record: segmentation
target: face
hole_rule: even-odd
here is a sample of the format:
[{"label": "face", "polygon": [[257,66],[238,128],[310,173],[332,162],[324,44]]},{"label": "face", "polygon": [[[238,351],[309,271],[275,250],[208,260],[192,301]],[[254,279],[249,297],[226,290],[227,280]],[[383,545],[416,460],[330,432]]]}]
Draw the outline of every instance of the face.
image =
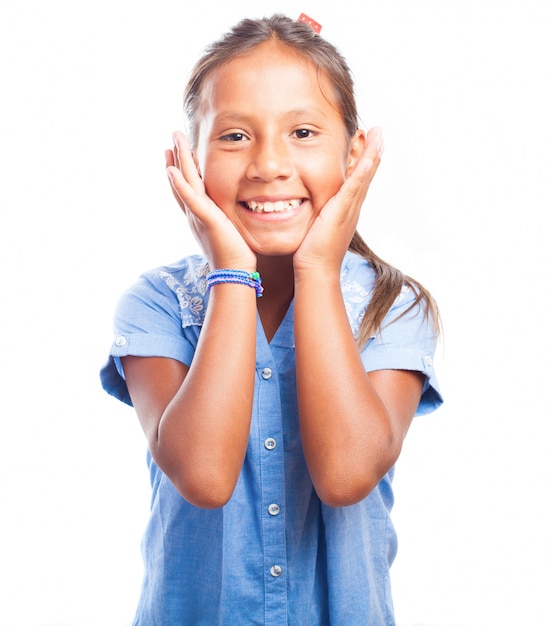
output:
[{"label": "face", "polygon": [[348,171],[355,163],[364,145],[364,133],[359,131],[351,140],[347,135],[331,82],[325,74],[318,75],[315,68],[305,60],[277,43],[269,42],[259,46],[246,56],[235,59],[214,71],[207,79],[202,91],[202,102],[199,114],[199,138],[195,156],[209,195],[234,224],[253,251],[260,255],[291,255],[297,250],[313,222],[327,201],[338,191]]}]

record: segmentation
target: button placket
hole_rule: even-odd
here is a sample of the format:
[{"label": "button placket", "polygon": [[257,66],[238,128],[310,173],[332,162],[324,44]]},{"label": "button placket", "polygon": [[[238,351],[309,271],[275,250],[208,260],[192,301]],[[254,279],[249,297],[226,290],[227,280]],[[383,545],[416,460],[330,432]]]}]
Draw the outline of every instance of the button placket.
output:
[{"label": "button placket", "polygon": [[283,439],[282,428],[282,406],[279,386],[280,382],[278,366],[273,360],[273,356],[267,349],[266,352],[257,354],[256,382],[258,398],[260,423],[259,424],[260,445],[259,456],[262,494],[261,509],[263,539],[264,573],[266,583],[265,610],[272,618],[271,623],[284,623],[287,612],[287,588],[285,584],[286,551],[285,520],[283,504],[285,498],[284,485]]}]

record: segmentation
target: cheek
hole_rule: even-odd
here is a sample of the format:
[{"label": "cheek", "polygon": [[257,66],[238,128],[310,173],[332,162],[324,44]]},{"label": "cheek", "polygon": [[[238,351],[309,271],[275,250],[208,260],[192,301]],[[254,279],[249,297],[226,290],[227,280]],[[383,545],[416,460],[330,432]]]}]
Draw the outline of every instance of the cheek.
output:
[{"label": "cheek", "polygon": [[320,202],[324,204],[339,191],[345,179],[346,171],[346,163],[341,160],[333,159],[327,163],[321,173],[319,173],[313,187],[313,193],[318,201],[316,205]]},{"label": "cheek", "polygon": [[205,185],[206,193],[214,203],[218,206],[223,209],[227,202],[228,195],[227,192],[227,186],[221,184],[220,179],[216,177],[214,178],[206,176],[205,181]]},{"label": "cheek", "polygon": [[208,157],[202,160],[201,165],[203,173],[203,180],[208,195],[218,204],[229,198],[235,198],[237,175],[227,160],[213,159]]}]

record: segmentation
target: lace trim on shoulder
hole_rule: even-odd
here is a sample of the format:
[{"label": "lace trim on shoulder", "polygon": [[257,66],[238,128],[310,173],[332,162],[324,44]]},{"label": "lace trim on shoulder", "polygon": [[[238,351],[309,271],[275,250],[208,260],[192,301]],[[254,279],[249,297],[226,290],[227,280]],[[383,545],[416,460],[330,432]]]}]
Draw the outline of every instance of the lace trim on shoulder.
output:
[{"label": "lace trim on shoulder", "polygon": [[[176,296],[178,300],[182,326],[197,325],[203,325],[206,309],[207,277],[210,266],[202,259],[188,259],[187,268],[176,276],[174,273],[159,269],[159,276]],[[357,337],[361,321],[371,298],[372,290],[366,288],[358,282],[347,278],[348,270],[344,267],[341,276],[341,288],[347,315],[353,334]],[[392,307],[402,304],[405,298],[411,297],[411,288],[404,286]]]},{"label": "lace trim on shoulder", "polygon": [[346,312],[354,337],[357,338],[361,320],[365,312],[371,297],[371,290],[367,290],[358,282],[351,280],[343,280],[341,283],[341,290],[343,294],[344,303]]},{"label": "lace trim on shoulder", "polygon": [[[357,281],[345,278],[348,270],[344,269],[341,274],[341,289],[343,296],[345,308],[347,315],[354,337],[357,338],[361,322],[372,296],[373,289],[367,289]],[[411,290],[408,286],[404,285],[391,308],[398,306],[411,296]]]},{"label": "lace trim on shoulder", "polygon": [[160,270],[158,275],[167,285],[176,296],[178,300],[181,319],[182,323],[182,327],[193,325],[201,326],[204,321],[206,307],[205,302],[207,290],[207,275],[209,271],[209,267],[207,263],[194,264],[190,262],[186,271],[177,277],[172,273],[162,270]]}]

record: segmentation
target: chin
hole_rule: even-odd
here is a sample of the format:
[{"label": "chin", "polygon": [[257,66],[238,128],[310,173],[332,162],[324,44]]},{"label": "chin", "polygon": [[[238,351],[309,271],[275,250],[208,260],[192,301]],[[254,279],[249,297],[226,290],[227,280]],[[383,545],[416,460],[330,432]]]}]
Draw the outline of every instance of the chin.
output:
[{"label": "chin", "polygon": [[251,246],[251,247],[257,256],[270,257],[291,257],[295,254],[299,247],[299,245],[269,245],[255,246]]}]

